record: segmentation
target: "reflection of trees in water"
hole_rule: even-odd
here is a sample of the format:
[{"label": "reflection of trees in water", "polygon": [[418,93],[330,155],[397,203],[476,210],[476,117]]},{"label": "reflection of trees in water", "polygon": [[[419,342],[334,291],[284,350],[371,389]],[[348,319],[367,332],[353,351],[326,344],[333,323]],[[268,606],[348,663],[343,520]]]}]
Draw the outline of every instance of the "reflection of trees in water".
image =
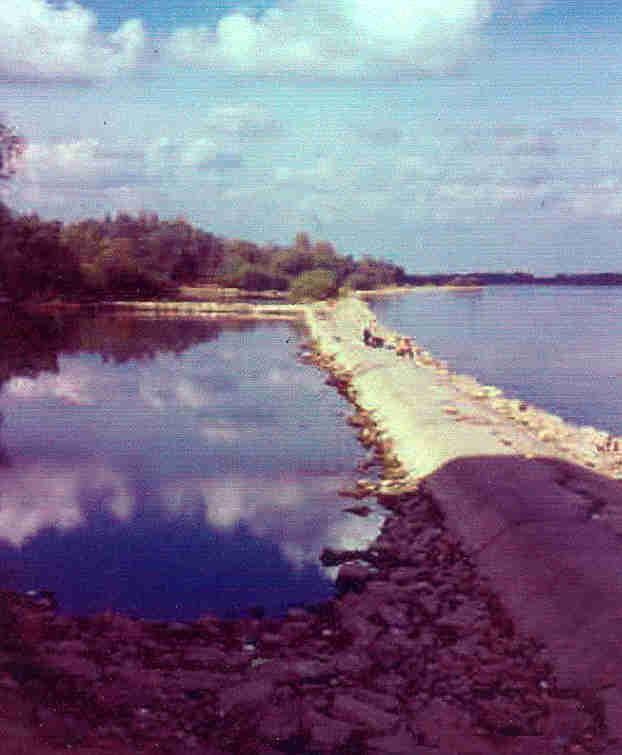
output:
[{"label": "reflection of trees in water", "polygon": [[[131,315],[99,314],[91,312],[45,314],[25,311],[7,306],[0,308],[0,392],[5,382],[16,377],[35,378],[42,373],[59,373],[59,356],[84,352],[99,354],[104,361],[123,363],[133,360],[150,360],[163,353],[180,354],[195,345],[218,339],[223,325],[213,320],[147,317]],[[242,330],[255,328],[255,323],[228,321],[226,328]],[[0,467],[11,464],[8,454],[0,443]],[[0,413],[0,430],[4,419]]]},{"label": "reflection of trees in water", "polygon": [[[222,329],[221,324],[212,320],[146,317],[131,315],[99,315],[92,312],[43,314],[24,311],[7,306],[0,311],[0,385],[13,377],[35,377],[44,372],[58,373],[58,356],[83,352],[99,354],[104,360],[122,363],[132,360],[149,360],[162,353],[180,354],[194,345],[217,339]],[[255,327],[253,323],[231,323],[237,330]]]},{"label": "reflection of trees in water", "polygon": [[213,321],[188,320],[157,318],[148,318],[131,315],[82,315],[75,316],[67,323],[68,337],[61,353],[70,353],[87,352],[99,354],[104,360],[122,363],[134,360],[150,360],[162,353],[180,354],[197,344],[217,339],[221,331],[221,327]]}]

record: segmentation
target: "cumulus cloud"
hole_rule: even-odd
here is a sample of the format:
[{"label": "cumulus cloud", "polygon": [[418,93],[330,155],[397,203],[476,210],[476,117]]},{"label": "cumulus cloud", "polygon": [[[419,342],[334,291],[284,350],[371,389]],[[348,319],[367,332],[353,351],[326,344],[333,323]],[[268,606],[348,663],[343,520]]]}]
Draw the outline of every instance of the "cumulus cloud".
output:
[{"label": "cumulus cloud", "polygon": [[477,42],[478,33],[494,14],[495,0],[394,0],[388,3],[383,0],[336,0],[330,4],[313,0],[289,0],[257,16],[236,11],[222,18],[215,28],[201,26],[180,28],[173,33],[167,45],[168,56],[180,63],[243,73],[317,75],[336,77],[355,77],[369,74],[382,76],[406,73],[423,76],[453,72]]},{"label": "cumulus cloud", "polygon": [[142,22],[137,19],[128,19],[114,32],[105,34],[98,31],[97,17],[92,11],[71,0],[59,4],[44,0],[0,0],[2,23],[0,27],[0,77],[11,80],[92,80],[110,77],[137,66],[144,53],[146,37]]},{"label": "cumulus cloud", "polygon": [[222,531],[230,531],[242,525],[256,536],[274,542],[292,565],[298,568],[317,563],[323,547],[328,546],[336,549],[365,547],[379,534],[380,518],[375,516],[365,519],[345,514],[335,502],[335,491],[344,483],[340,478],[329,475],[301,478],[281,476],[277,479],[262,477],[233,476],[204,479],[189,479],[173,481],[162,490],[164,505],[169,512],[177,516],[198,503],[204,509],[205,520],[208,525]]},{"label": "cumulus cloud", "polygon": [[86,190],[89,186],[97,189],[141,182],[144,174],[144,155],[141,151],[131,150],[107,150],[97,138],[86,138],[54,143],[32,143],[27,146],[19,179],[24,183],[46,187],[55,186],[76,186]]},{"label": "cumulus cloud", "polygon": [[258,139],[271,138],[279,135],[283,129],[280,123],[264,106],[253,103],[227,103],[210,107],[204,121],[206,129],[211,133],[233,136],[242,139]]},{"label": "cumulus cloud", "polygon": [[67,404],[80,406],[93,405],[97,399],[97,389],[102,387],[102,381],[98,379],[96,387],[94,375],[89,369],[75,364],[67,364],[63,370],[62,374],[43,373],[36,378],[20,377],[13,378],[7,382],[4,389],[7,394],[16,399],[27,401],[42,399],[55,399]]},{"label": "cumulus cloud", "polygon": [[103,465],[94,463],[79,467],[37,462],[24,467],[4,469],[0,478],[0,539],[16,547],[20,547],[43,530],[51,527],[63,531],[68,531],[79,527],[85,523],[87,513],[82,502],[86,500],[100,500],[104,509],[120,521],[127,521],[134,511],[135,502],[126,482],[118,473]]},{"label": "cumulus cloud", "polygon": [[139,395],[146,405],[153,409],[162,411],[177,408],[181,410],[197,410],[209,406],[214,400],[214,395],[207,386],[187,377],[179,377],[172,373],[163,370],[155,377],[147,373],[141,374],[139,381]]}]

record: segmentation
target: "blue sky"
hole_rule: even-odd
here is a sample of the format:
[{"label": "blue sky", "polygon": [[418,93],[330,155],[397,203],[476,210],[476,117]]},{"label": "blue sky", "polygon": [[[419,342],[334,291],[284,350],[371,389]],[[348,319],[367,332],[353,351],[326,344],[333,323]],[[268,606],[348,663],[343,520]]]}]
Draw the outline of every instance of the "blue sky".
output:
[{"label": "blue sky", "polygon": [[167,31],[176,26],[184,24],[211,24],[240,7],[250,11],[260,11],[274,4],[268,0],[250,0],[244,4],[236,0],[144,0],[140,2],[126,2],[118,0],[89,0],[81,4],[97,13],[103,30],[110,31],[116,29],[125,20],[130,17],[140,17],[152,31]]},{"label": "blue sky", "polygon": [[551,271],[622,270],[622,133],[619,113],[622,90],[621,13],[614,2],[545,0],[292,0],[275,5],[227,2],[108,2],[92,0],[67,5],[40,0],[0,1],[7,21],[0,30],[0,112],[26,136],[29,146],[16,180],[3,188],[5,201],[15,208],[68,219],[123,210],[153,209],[165,217],[181,215],[218,234],[285,243],[300,229],[333,241],[343,253],[382,255],[418,272],[473,269]]}]

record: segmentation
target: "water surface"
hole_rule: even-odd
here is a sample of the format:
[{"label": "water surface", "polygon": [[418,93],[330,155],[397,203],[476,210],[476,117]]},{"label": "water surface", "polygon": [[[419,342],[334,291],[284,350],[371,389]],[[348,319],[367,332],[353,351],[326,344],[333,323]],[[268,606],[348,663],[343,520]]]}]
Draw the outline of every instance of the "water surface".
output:
[{"label": "water surface", "polygon": [[297,335],[289,325],[278,323],[255,325],[198,320],[102,316],[26,317],[6,310],[0,323],[0,446],[0,578],[2,585],[21,590],[48,589],[56,593],[63,610],[82,614],[111,609],[152,618],[190,619],[209,611],[231,615],[257,605],[274,614],[293,604],[315,602],[332,595],[333,584],[318,564],[318,555],[324,545],[349,546],[374,530],[375,524],[344,513],[336,491],[351,477],[361,452],[351,429],[342,421],[348,405],[314,367],[302,365],[295,358]]},{"label": "water surface", "polygon": [[372,306],[381,321],[395,329],[412,335],[436,356],[447,360],[454,370],[476,376],[482,382],[499,386],[512,396],[523,398],[574,423],[592,425],[622,435],[622,287],[570,287],[495,286],[475,292],[432,291],[415,293],[375,302]]}]

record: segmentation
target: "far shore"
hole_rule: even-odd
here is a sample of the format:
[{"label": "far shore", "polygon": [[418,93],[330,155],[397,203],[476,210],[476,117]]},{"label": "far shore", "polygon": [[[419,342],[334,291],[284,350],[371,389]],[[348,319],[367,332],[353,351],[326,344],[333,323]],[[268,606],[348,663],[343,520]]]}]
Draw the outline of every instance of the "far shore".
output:
[{"label": "far shore", "polygon": [[480,292],[486,287],[482,285],[459,285],[447,284],[443,285],[429,284],[418,285],[390,286],[375,289],[355,291],[357,297],[364,299],[373,299],[413,293],[446,292]]}]

